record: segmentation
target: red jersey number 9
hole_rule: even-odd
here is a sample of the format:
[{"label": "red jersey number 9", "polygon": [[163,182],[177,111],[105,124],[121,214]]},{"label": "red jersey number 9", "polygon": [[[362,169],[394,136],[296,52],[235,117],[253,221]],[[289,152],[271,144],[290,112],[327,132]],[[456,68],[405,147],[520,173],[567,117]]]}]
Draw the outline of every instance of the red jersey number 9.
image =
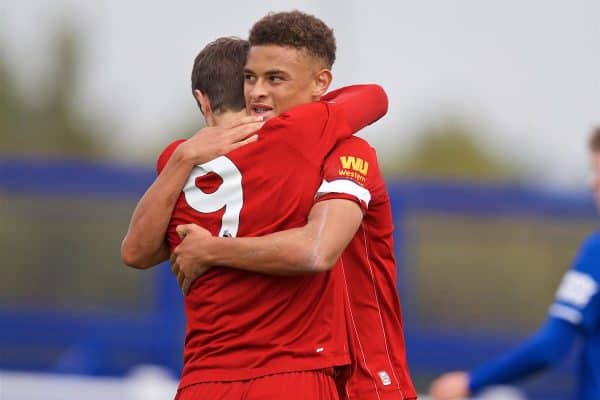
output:
[{"label": "red jersey number 9", "polygon": [[[239,224],[239,218],[243,203],[242,176],[240,171],[234,163],[224,155],[211,161],[193,168],[183,189],[186,201],[191,208],[201,213],[210,213],[218,211],[225,207],[225,210],[222,218],[219,236],[228,237],[236,237],[238,232]],[[212,172],[217,175],[222,179],[222,183],[217,190],[211,193],[206,193],[196,186],[196,179]]]}]

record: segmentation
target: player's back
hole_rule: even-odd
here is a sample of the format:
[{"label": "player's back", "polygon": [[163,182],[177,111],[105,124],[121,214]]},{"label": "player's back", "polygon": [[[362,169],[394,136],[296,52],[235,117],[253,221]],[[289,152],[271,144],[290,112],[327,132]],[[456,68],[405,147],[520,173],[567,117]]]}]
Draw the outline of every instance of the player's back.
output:
[{"label": "player's back", "polygon": [[[195,282],[190,293],[185,299],[187,322],[184,369],[181,387],[197,382],[239,380],[281,372],[317,369],[346,363],[348,359],[340,280],[334,278],[335,272],[294,277],[275,277],[232,269],[214,267]],[[257,236],[304,225],[320,181],[321,164],[338,137],[350,135],[349,129],[333,110],[336,106],[320,102],[302,106],[267,122],[260,132],[258,141],[194,169],[175,208],[168,232],[168,239],[171,249],[179,243],[175,230],[178,224],[195,223],[209,229],[213,235],[230,236]],[[163,165],[177,145],[175,142],[161,157]]]},{"label": "player's back", "polygon": [[363,220],[357,232],[341,256],[340,261],[346,286],[348,325],[352,355],[352,367],[345,387],[347,399],[411,399],[416,397],[407,365],[402,316],[396,285],[396,267],[394,255],[393,224],[390,200],[378,163],[375,151],[366,141],[356,137],[351,137],[339,143],[324,162],[324,183],[319,189],[320,199],[345,198],[358,202],[364,213]]}]

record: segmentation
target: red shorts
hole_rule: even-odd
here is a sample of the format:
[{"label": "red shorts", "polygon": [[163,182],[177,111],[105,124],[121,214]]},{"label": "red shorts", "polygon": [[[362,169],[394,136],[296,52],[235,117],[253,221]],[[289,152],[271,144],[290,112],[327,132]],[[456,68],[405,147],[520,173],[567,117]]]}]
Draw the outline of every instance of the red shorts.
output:
[{"label": "red shorts", "polygon": [[339,400],[338,393],[333,377],[333,368],[325,370],[294,372],[270,375],[254,379],[241,381],[200,383],[188,386],[179,390],[174,400],[306,400]]}]

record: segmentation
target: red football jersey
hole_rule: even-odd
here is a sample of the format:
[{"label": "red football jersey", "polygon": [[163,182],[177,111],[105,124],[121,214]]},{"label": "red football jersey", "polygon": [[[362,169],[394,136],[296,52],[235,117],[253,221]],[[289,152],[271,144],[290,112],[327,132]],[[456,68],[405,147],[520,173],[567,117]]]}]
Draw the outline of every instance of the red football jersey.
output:
[{"label": "red football jersey", "polygon": [[323,173],[323,182],[318,191],[318,201],[339,198],[356,201],[363,209],[364,217],[359,229],[343,253],[337,265],[341,267],[345,282],[346,312],[350,342],[352,364],[345,385],[346,399],[375,400],[410,399],[417,398],[407,366],[402,316],[396,285],[396,269],[393,239],[393,225],[390,201],[374,150],[366,141],[356,137],[351,137],[338,144],[325,161]]},{"label": "red football jersey", "polygon": [[[277,277],[215,266],[195,282],[189,295],[185,297],[187,324],[184,354],[184,366],[180,387],[201,382],[243,380],[275,373],[317,369],[349,363],[347,337],[344,315],[343,283],[340,270],[300,277]],[[304,225],[314,201],[314,195],[321,182],[321,170],[324,159],[337,142],[382,116],[387,111],[387,99],[380,87],[370,86],[350,87],[347,92],[336,92],[335,102],[316,102],[303,105],[268,121],[259,132],[259,140],[193,169],[174,210],[167,234],[167,239],[172,250],[180,241],[175,230],[179,224],[195,223],[220,236],[258,236]],[[159,158],[158,167],[160,171],[181,140],[170,145]]]}]

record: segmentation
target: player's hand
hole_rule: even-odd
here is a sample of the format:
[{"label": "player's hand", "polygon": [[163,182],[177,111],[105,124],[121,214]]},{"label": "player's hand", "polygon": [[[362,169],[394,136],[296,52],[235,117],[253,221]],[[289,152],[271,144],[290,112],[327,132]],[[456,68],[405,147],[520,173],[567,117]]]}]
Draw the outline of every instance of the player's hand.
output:
[{"label": "player's hand", "polygon": [[468,373],[461,371],[458,372],[453,372],[447,373],[439,377],[430,385],[429,394],[432,400],[457,400],[469,398],[469,377]]},{"label": "player's hand", "polygon": [[213,238],[209,231],[195,224],[179,225],[176,230],[182,241],[175,249],[172,254],[170,259],[172,264],[171,271],[176,276],[178,284],[186,296],[189,292],[194,281],[208,271],[211,266],[208,261],[207,253],[204,251],[207,241]]},{"label": "player's hand", "polygon": [[201,129],[189,139],[180,145],[176,151],[187,161],[195,165],[202,164],[228,153],[236,149],[258,140],[258,135],[254,133],[263,126],[265,122],[263,117],[251,116],[247,116],[224,126],[206,127]]}]

